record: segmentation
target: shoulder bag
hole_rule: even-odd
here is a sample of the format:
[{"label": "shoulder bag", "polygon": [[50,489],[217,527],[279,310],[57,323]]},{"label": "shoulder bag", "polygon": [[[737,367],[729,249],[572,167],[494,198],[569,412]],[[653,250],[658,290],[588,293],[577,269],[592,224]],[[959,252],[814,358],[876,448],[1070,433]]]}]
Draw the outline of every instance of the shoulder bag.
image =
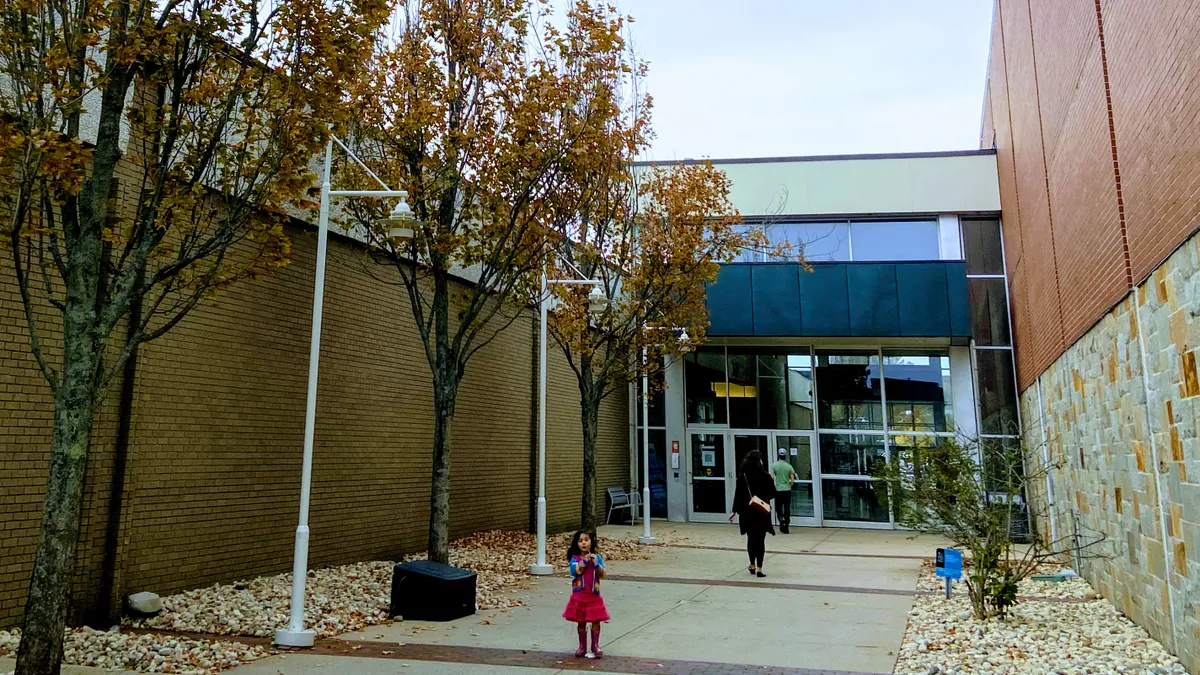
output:
[{"label": "shoulder bag", "polygon": [[760,513],[769,515],[771,511],[770,505],[765,501],[754,495],[747,475],[743,473],[743,478],[746,484],[748,493],[750,494],[749,506],[753,509],[759,511]]}]

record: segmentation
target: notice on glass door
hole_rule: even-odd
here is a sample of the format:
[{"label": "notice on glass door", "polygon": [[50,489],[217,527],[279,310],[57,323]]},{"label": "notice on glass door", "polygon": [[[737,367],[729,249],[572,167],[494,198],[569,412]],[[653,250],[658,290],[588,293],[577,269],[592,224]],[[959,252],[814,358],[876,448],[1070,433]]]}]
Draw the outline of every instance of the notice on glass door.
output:
[{"label": "notice on glass door", "polygon": [[715,459],[715,450],[702,450],[701,453],[702,466],[707,467],[715,467],[716,462]]},{"label": "notice on glass door", "polygon": [[791,456],[798,456],[798,448],[792,447],[791,449],[790,447],[790,452]]}]

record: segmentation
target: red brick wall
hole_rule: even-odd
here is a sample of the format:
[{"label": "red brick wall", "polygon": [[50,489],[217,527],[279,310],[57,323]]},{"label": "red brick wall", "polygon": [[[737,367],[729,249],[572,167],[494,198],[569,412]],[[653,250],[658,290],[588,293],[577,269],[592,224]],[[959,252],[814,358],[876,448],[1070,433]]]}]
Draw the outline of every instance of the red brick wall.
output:
[{"label": "red brick wall", "polygon": [[995,8],[984,125],[994,127],[1020,384],[1024,389],[1195,230],[1200,210],[1200,163],[1195,139],[1200,138],[1200,54],[1192,46],[1200,27],[1200,6],[1185,1],[1098,0],[998,0]]}]

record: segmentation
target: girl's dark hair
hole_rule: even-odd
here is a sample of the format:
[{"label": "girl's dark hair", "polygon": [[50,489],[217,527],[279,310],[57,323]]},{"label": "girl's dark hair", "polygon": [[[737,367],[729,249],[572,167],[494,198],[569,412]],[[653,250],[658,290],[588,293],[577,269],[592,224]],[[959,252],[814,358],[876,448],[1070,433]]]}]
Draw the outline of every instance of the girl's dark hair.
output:
[{"label": "girl's dark hair", "polygon": [[766,470],[763,461],[761,453],[756,449],[746,454],[742,462],[740,470],[743,475],[749,472],[762,472]]},{"label": "girl's dark hair", "polygon": [[594,530],[579,530],[574,534],[568,550],[568,562],[573,557],[583,555],[579,543],[581,536],[585,534],[589,536],[591,544],[589,553],[598,553],[598,538]]}]

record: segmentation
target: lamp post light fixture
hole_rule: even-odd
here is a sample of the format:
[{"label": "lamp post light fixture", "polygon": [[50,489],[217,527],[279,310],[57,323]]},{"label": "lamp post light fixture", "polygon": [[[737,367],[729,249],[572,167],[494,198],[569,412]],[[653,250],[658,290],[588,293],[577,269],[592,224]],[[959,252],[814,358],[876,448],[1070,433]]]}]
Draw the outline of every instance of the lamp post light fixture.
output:
[{"label": "lamp post light fixture", "polygon": [[[649,388],[648,365],[648,348],[642,347],[642,446],[643,456],[642,499],[643,533],[638,540],[640,544],[655,544],[658,542],[651,532],[650,517],[650,454],[649,431]],[[671,331],[680,330],[679,340],[685,344],[690,340],[685,328],[675,329],[671,327]],[[657,330],[662,327],[647,325],[642,330]]]},{"label": "lamp post light fixture", "polygon": [[[399,198],[400,202],[384,221],[391,226],[388,237],[398,241],[412,238],[415,219],[406,201],[407,192],[399,190],[391,190],[351,151],[336,136],[331,136],[326,149],[320,195],[317,254],[311,327],[310,349],[298,523],[295,535],[289,626],[275,630],[275,644],[290,647],[313,647],[315,635],[313,630],[305,628],[304,614],[309,535],[308,518],[310,501],[318,374],[330,202],[334,197]],[[335,143],[340,147],[384,189],[381,190],[331,190],[330,176],[332,156]]]},{"label": "lamp post light fixture", "polygon": [[387,217],[380,219],[380,224],[388,226],[387,238],[398,243],[411,240],[414,236],[414,230],[412,226],[416,219],[408,204],[406,199],[402,199]]},{"label": "lamp post light fixture", "polygon": [[[537,553],[536,562],[530,566],[530,574],[540,576],[553,574],[553,566],[546,561],[546,531],[547,527],[546,492],[546,397],[548,289],[550,285],[589,285],[593,287],[588,296],[588,312],[594,315],[602,313],[608,306],[609,302],[600,281],[592,279],[549,279],[547,273],[542,271],[539,302],[538,437],[538,483],[536,549]],[[583,277],[582,273],[575,269],[576,273]]]}]

